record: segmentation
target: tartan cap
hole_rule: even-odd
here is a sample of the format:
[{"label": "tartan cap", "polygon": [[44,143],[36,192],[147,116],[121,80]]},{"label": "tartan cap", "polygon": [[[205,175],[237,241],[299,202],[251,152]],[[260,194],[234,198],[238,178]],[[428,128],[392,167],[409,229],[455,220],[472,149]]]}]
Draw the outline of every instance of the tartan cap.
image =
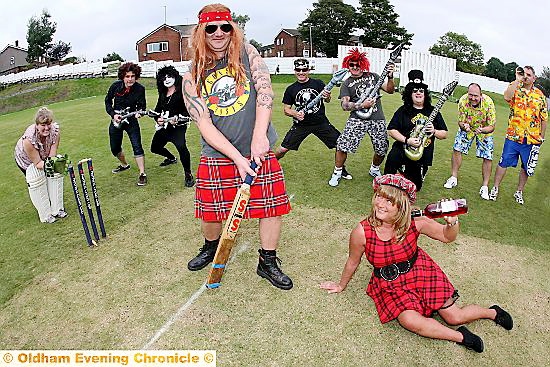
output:
[{"label": "tartan cap", "polygon": [[393,186],[402,190],[407,194],[412,205],[416,200],[416,185],[412,182],[400,174],[386,174],[381,176],[376,177],[373,181],[373,188],[375,192],[380,185],[388,185]]}]

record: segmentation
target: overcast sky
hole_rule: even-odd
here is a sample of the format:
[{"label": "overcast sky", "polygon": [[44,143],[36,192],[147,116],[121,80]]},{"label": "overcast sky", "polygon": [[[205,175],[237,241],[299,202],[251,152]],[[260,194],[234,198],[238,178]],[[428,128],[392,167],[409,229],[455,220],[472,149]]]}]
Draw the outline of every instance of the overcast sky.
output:
[{"label": "overcast sky", "polygon": [[[0,50],[19,39],[19,46],[26,47],[26,36],[28,21],[31,17],[40,15],[44,7],[49,11],[57,25],[54,41],[70,42],[72,49],[71,56],[85,57],[88,61],[100,59],[108,53],[117,52],[126,60],[138,59],[134,43],[165,22],[165,4],[166,6],[166,24],[195,24],[197,11],[208,2],[193,0],[128,1],[108,0],[44,0],[40,2],[32,0],[4,0],[0,14]],[[521,65],[532,64],[539,75],[543,66],[550,66],[550,57],[547,52],[548,44],[548,34],[545,17],[549,4],[544,0],[532,0],[527,2],[504,0],[463,0],[459,1],[437,0],[389,0],[399,15],[398,23],[414,35],[411,49],[424,52],[448,31],[464,34],[471,40],[481,45],[486,61],[493,55],[505,63],[514,61]],[[247,37],[269,45],[281,28],[295,28],[308,15],[308,9],[313,9],[311,0],[290,0],[260,1],[226,0],[224,4],[237,14],[246,14],[251,18],[246,27]],[[344,0],[357,8],[359,0]]]}]

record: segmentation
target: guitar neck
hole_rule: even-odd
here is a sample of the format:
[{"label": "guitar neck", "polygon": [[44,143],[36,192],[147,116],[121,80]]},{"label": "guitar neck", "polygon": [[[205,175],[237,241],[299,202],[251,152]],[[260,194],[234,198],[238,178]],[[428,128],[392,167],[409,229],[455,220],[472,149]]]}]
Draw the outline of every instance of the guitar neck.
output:
[{"label": "guitar neck", "polygon": [[448,98],[449,96],[445,94],[443,94],[439,99],[436,105],[428,118],[428,122],[433,123],[437,114],[441,109],[444,104]]}]

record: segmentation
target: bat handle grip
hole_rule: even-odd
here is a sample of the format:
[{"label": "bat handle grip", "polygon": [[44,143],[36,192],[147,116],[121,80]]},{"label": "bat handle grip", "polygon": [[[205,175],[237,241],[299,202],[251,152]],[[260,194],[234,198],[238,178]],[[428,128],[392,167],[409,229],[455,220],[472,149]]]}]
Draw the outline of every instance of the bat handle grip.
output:
[{"label": "bat handle grip", "polygon": [[[253,181],[254,177],[249,174],[247,174],[245,178],[244,183],[251,185]],[[251,161],[250,167],[254,170],[258,167],[257,163],[255,161]]]}]

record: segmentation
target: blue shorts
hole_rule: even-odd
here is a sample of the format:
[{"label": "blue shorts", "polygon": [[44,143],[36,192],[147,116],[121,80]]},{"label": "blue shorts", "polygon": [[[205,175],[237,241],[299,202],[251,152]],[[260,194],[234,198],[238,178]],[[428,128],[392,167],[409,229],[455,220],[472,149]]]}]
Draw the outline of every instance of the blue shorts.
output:
[{"label": "blue shorts", "polygon": [[522,167],[526,172],[527,176],[532,176],[538,162],[538,157],[540,148],[540,144],[533,145],[525,143],[525,144],[518,143],[507,139],[505,139],[502,155],[499,162],[499,166],[503,168],[512,167],[516,167],[518,162],[519,157],[521,157]]},{"label": "blue shorts", "polygon": [[459,129],[456,134],[453,149],[464,154],[468,154],[468,152],[474,140],[476,140],[476,156],[479,158],[483,158],[489,160],[493,160],[493,151],[494,149],[493,136],[488,136],[481,138],[475,135],[470,139],[468,139],[467,132]]}]

